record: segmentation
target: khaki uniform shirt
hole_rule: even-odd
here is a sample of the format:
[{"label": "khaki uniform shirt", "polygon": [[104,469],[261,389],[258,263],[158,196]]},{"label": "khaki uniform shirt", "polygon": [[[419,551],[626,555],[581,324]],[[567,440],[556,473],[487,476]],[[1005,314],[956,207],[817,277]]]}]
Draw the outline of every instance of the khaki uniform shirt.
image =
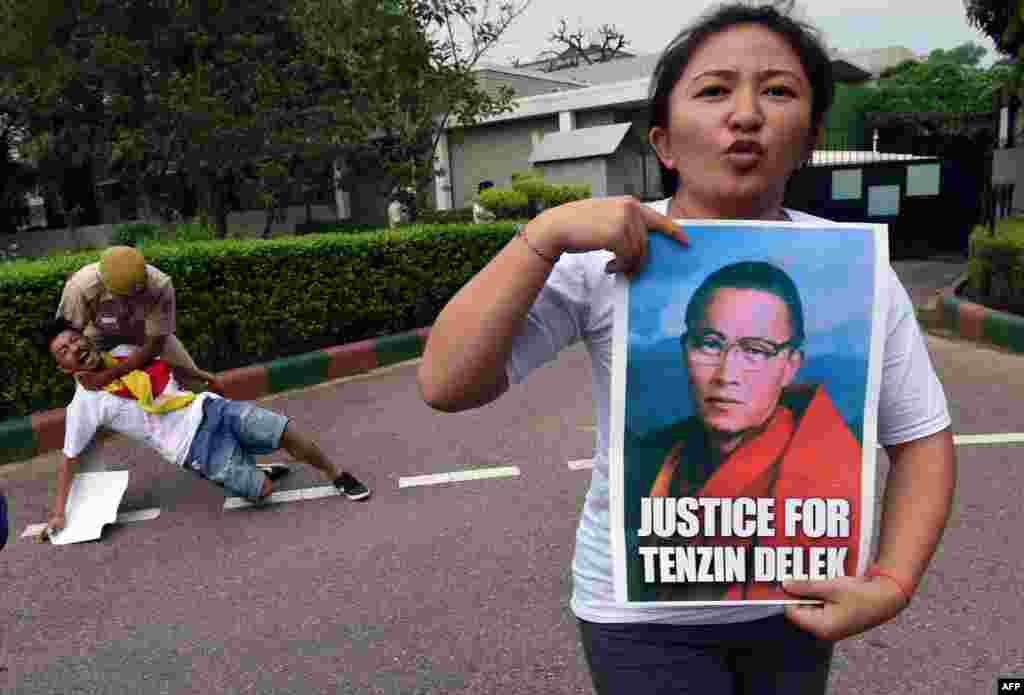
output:
[{"label": "khaki uniform shirt", "polygon": [[175,291],[170,277],[151,265],[146,265],[146,289],[138,295],[126,297],[111,293],[102,282],[98,262],[79,269],[65,284],[58,313],[88,336],[96,340],[102,350],[112,343],[128,343],[142,346],[148,336],[170,336],[175,330]]}]

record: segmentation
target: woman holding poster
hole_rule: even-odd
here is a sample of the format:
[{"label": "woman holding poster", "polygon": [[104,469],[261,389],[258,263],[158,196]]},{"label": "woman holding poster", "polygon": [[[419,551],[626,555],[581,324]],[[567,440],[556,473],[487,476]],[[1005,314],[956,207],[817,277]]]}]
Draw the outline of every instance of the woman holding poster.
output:
[{"label": "woman holding poster", "polygon": [[[890,620],[908,604],[940,539],[951,505],[956,467],[946,400],[929,358],[908,294],[891,269],[870,225],[851,231],[782,206],[787,179],[811,156],[834,93],[829,56],[811,28],[771,6],[721,6],[681,33],[667,48],[652,77],[649,139],[660,161],[666,199],[646,206],[629,197],[580,201],[549,209],[533,220],[447,304],[431,330],[418,377],[422,396],[433,408],[454,412],[490,403],[568,346],[583,341],[591,355],[598,430],[591,483],[577,533],[572,604],[597,693],[824,693],[834,642]],[[628,498],[635,489],[664,523],[672,500],[676,536],[722,535],[690,524],[688,514],[748,534],[762,545],[788,531],[851,538],[852,505],[864,501],[864,527],[874,508],[862,475],[856,490],[819,497],[807,507],[773,509],[786,461],[783,450],[804,429],[807,415],[832,410],[830,422],[864,445],[876,436],[892,463],[882,510],[878,555],[866,573],[866,551],[853,565],[835,557],[825,579],[804,579],[776,557],[778,600],[647,601],[627,591],[621,565],[637,544],[643,509]],[[740,283],[713,293],[694,332],[678,323],[677,296],[670,306],[643,305],[645,285],[670,274],[691,295],[713,269],[742,262],[767,262],[791,275],[805,297],[849,283],[850,320],[859,330],[856,349],[873,340],[857,399],[827,389],[795,394],[786,374],[807,372],[816,357],[808,350],[806,366],[784,301],[758,285]],[[714,482],[714,470],[693,478],[694,466],[669,444],[644,464],[630,458],[630,446],[656,430],[704,413],[706,442],[735,440],[736,452],[767,433],[780,451],[745,460],[774,462],[749,496],[730,487],[720,498],[693,493]],[[663,423],[662,400],[645,407],[642,390],[634,387],[630,350],[645,323],[665,315],[675,333],[667,364],[699,364],[685,407]],[[739,412],[752,396],[751,374],[769,375],[779,386],[762,422],[739,423]],[[825,481],[834,474],[833,441],[803,437],[796,465],[815,469]],[[841,355],[844,324],[834,320],[821,325]],[[814,312],[816,321],[843,316],[842,305]],[[819,376],[840,376],[829,369],[804,375],[813,387]],[[745,315],[734,302],[752,300],[757,308]],[[824,514],[809,532],[801,517]],[[859,264],[850,249],[874,249]],[[829,273],[819,272],[821,258],[831,258]],[[733,303],[733,309],[716,313],[716,302]],[[626,431],[636,421],[644,424],[643,432]],[[628,288],[629,312],[621,311]],[[789,245],[806,249],[790,256]]]}]

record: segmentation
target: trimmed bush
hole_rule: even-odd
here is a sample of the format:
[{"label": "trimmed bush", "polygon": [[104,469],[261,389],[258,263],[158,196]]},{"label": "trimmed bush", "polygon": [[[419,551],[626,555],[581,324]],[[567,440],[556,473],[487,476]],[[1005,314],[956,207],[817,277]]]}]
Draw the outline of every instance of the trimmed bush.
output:
[{"label": "trimmed bush", "polygon": [[529,217],[529,199],[527,194],[513,189],[503,188],[491,188],[481,192],[479,196],[480,204],[495,214],[498,219],[523,219]]},{"label": "trimmed bush", "polygon": [[186,242],[207,241],[215,238],[213,226],[197,221],[187,222],[175,224],[163,238],[167,241]]},{"label": "trimmed bush", "polygon": [[546,208],[554,207],[571,201],[587,199],[591,197],[591,188],[589,184],[554,184],[545,186],[543,194],[543,203]]},{"label": "trimmed bush", "polygon": [[534,205],[544,202],[545,194],[549,187],[539,175],[530,177],[523,176],[513,179],[512,189],[526,195],[529,204]]},{"label": "trimmed bush", "polygon": [[[201,368],[216,371],[258,363],[343,343],[411,330],[431,324],[444,304],[510,240],[515,226],[507,222],[484,225],[411,225],[395,231],[386,230],[359,234],[322,234],[267,240],[224,240],[193,243],[153,243],[146,248],[146,260],[172,277],[177,301],[177,334]],[[0,419],[66,406],[73,394],[73,382],[55,368],[52,357],[35,349],[30,338],[40,323],[53,317],[66,278],[82,266],[99,258],[96,252],[0,264],[0,367]]]},{"label": "trimmed bush", "polygon": [[147,242],[155,240],[159,237],[160,227],[158,224],[138,222],[116,226],[112,232],[110,241],[110,245],[131,246],[140,246]]},{"label": "trimmed bush", "polygon": [[340,233],[362,233],[372,231],[380,231],[383,227],[380,225],[376,225],[339,221],[313,221],[309,222],[302,222],[295,225],[295,235]]},{"label": "trimmed bush", "polygon": [[973,298],[994,309],[1024,314],[1024,218],[1007,218],[997,222],[994,234],[990,233],[987,226],[977,226],[969,238],[968,289]]},{"label": "trimmed bush", "polygon": [[493,188],[483,191],[479,198],[482,205],[495,213],[498,219],[529,219],[545,209],[573,201],[591,198],[591,188],[589,184],[554,184],[545,182],[537,173],[516,173],[512,178],[512,188]]},{"label": "trimmed bush", "polygon": [[445,210],[421,209],[418,214],[417,224],[464,224],[473,222],[473,211],[472,207],[466,207],[455,209]]}]

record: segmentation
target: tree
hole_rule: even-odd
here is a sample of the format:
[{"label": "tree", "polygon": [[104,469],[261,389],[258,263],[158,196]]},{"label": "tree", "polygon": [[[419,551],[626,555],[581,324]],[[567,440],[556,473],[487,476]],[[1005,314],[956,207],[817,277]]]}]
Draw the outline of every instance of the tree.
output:
[{"label": "tree", "polygon": [[968,21],[994,41],[998,50],[1007,55],[1024,58],[1024,0],[963,0]]},{"label": "tree", "polygon": [[[143,197],[159,192],[159,183],[172,173],[185,178],[198,194],[201,211],[215,219],[219,236],[225,236],[227,215],[237,204],[237,190],[246,180],[266,187],[263,204],[277,205],[281,199],[281,173],[268,162],[302,161],[289,172],[325,172],[335,159],[347,159],[352,176],[379,175],[401,182],[432,179],[432,155],[443,125],[452,114],[465,124],[507,107],[512,95],[490,96],[477,86],[471,67],[526,5],[501,4],[497,19],[488,18],[489,0],[407,0],[383,2],[379,0],[253,0],[244,3],[227,0],[95,0],[67,5],[51,0],[0,0],[0,104],[28,117],[40,162],[62,163],[83,160],[94,164],[93,179],[106,164],[125,181],[136,182]],[[469,29],[468,50],[455,36],[460,23]]]},{"label": "tree", "polygon": [[8,114],[0,114],[0,235],[14,233],[30,221],[30,212],[27,196],[33,189],[35,182],[34,172],[25,163],[16,160],[13,154],[13,147],[19,138],[20,129]]},{"label": "tree", "polygon": [[[85,168],[90,182],[111,168],[126,183],[136,183],[138,193],[147,194],[168,171],[181,170],[202,195],[203,207],[216,218],[221,237],[225,234],[231,183],[254,156],[263,155],[289,130],[281,125],[281,110],[295,112],[289,93],[302,91],[285,80],[301,76],[303,66],[289,62],[298,44],[296,31],[289,31],[283,3],[270,0],[237,4],[214,0],[168,3],[151,0],[98,0],[86,3],[6,1],[0,21],[0,64],[4,68],[0,88],[0,99],[27,120],[31,138],[25,145],[50,188],[68,173]],[[76,201],[64,200],[57,191],[58,205],[66,209],[82,208]]]},{"label": "tree", "polygon": [[988,52],[989,51],[983,46],[972,41],[966,42],[948,50],[940,49],[935,49],[928,54],[928,62],[950,62],[954,64],[972,67],[977,67]]},{"label": "tree", "polygon": [[909,62],[902,65],[879,80],[874,88],[865,91],[859,107],[865,111],[911,113],[963,113],[992,111],[994,97],[1005,71],[1000,65],[987,70],[971,67],[944,58],[936,60],[930,59],[919,63]]},{"label": "tree", "polygon": [[542,52],[541,56],[550,56],[546,71],[553,71],[569,67],[578,67],[581,59],[588,65],[609,61],[618,56],[629,43],[624,34],[613,25],[605,24],[591,32],[578,25],[575,31],[569,31],[567,19],[561,18],[556,30],[549,35],[548,40],[555,45],[556,49]]},{"label": "tree", "polygon": [[438,166],[434,158],[440,138],[450,123],[466,126],[509,110],[513,94],[511,88],[488,92],[479,85],[473,69],[516,19],[529,7],[532,0],[433,0],[395,0],[393,12],[413,23],[405,27],[403,37],[388,38],[401,44],[391,47],[395,54],[386,60],[380,53],[380,38],[335,0],[297,0],[304,16],[312,21],[303,22],[313,50],[329,59],[357,66],[371,56],[377,58],[355,74],[354,88],[365,108],[366,123],[374,125],[373,137],[362,137],[364,146],[348,153],[339,183],[347,189],[353,180],[366,180],[370,173],[383,178],[381,193],[398,198],[411,212],[413,219]]}]

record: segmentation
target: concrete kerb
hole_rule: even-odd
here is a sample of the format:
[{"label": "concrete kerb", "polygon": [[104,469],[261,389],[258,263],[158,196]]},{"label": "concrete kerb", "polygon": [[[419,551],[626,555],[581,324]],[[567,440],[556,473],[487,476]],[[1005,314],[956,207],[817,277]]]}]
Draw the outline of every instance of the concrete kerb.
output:
[{"label": "concrete kerb", "polygon": [[[225,396],[238,400],[255,400],[265,396],[367,372],[421,356],[430,328],[424,327],[409,332],[360,341],[275,360],[268,363],[248,366],[225,371],[218,375],[225,387]],[[0,466],[26,460],[48,452],[61,450],[64,440],[65,412],[63,408],[0,421]]]},{"label": "concrete kerb", "polygon": [[967,274],[961,276],[949,287],[939,292],[934,298],[918,311],[918,317],[926,328],[945,330],[963,339],[999,347],[1015,353],[1024,353],[1024,318],[1010,313],[991,309],[959,297],[957,293],[967,282]]}]

